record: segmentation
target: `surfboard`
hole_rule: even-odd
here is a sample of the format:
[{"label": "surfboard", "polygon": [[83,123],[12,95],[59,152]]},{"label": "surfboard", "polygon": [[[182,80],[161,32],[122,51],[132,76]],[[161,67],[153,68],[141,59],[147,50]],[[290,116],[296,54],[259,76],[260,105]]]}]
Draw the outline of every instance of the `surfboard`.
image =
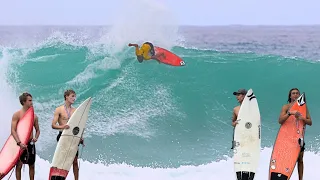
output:
[{"label": "surfboard", "polygon": [[163,53],[163,56],[159,56],[159,61],[165,64],[167,64],[173,66],[184,66],[185,64],[185,62],[181,59],[183,58],[181,58],[175,54],[165,49],[160,47],[154,46],[155,53],[156,55],[160,53]]},{"label": "surfboard", "polygon": [[[12,135],[10,135],[7,140],[2,149],[0,153],[0,179],[4,178],[11,170],[15,165],[19,159],[19,158],[23,152],[23,150],[18,146],[16,141],[15,140]],[[21,143],[26,144],[28,143],[30,139],[29,139],[33,129],[34,121],[34,111],[33,107],[30,107],[19,121],[17,125],[17,133]]]},{"label": "surfboard", "polygon": [[[270,159],[269,170],[269,180],[289,180],[295,167],[301,148],[299,139],[301,138],[302,142],[304,137],[305,125],[302,120],[296,120],[295,115],[290,115],[286,121],[281,125],[276,138],[274,145],[272,154]],[[306,107],[306,102],[305,93],[302,93],[298,99],[294,103],[290,109],[290,111],[297,111],[301,113],[303,117],[306,117],[307,108]]]},{"label": "surfboard", "polygon": [[79,143],[84,131],[88,117],[88,116],[92,101],[90,97],[84,101],[75,111],[72,115],[67,124],[71,127],[68,129],[64,129],[58,142],[53,158],[49,174],[49,180],[65,180],[72,165],[77,152]]},{"label": "surfboard", "polygon": [[234,156],[234,169],[237,180],[253,180],[257,170],[259,162],[260,155],[261,141],[261,124],[260,113],[258,104],[257,99],[252,89],[249,89],[241,105],[238,115],[237,120],[238,124],[236,126],[234,130],[233,148]]}]

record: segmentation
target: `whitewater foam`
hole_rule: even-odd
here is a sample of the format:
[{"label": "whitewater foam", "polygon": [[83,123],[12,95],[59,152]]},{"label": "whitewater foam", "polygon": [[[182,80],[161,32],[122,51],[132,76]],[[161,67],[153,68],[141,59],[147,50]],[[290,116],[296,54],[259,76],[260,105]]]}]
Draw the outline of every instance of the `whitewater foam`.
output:
[{"label": "whitewater foam", "polygon": [[[200,180],[198,179],[207,180],[217,179],[232,180],[236,180],[233,168],[233,159],[228,157],[226,158],[228,159],[197,166],[188,165],[190,166],[183,166],[176,168],[161,168],[137,167],[125,164],[114,164],[106,165],[102,162],[93,163],[88,161],[80,160],[80,171],[79,173],[80,179],[95,179],[100,180],[104,179],[123,180],[139,180],[143,179],[164,180]],[[320,165],[320,156],[311,152],[305,152],[304,163],[304,179],[315,179],[318,168]],[[261,158],[255,178],[255,180],[264,180],[268,178],[268,167],[272,149],[270,148],[266,148],[261,151]],[[37,156],[36,165],[36,171],[35,180],[42,180],[48,178],[50,166],[50,162],[41,158],[42,157]],[[25,166],[25,170],[23,172],[23,179],[28,179],[28,166]],[[298,179],[297,167],[295,167],[291,179]],[[73,171],[71,167],[67,180],[73,180]],[[14,173],[10,180],[15,180]]]},{"label": "whitewater foam", "polygon": [[10,133],[11,125],[11,121],[13,113],[19,109],[18,103],[19,101],[14,93],[14,88],[8,83],[7,78],[7,76],[12,72],[7,70],[9,69],[11,62],[11,57],[7,49],[3,49],[1,55],[2,53],[2,56],[0,60],[0,93],[1,97],[0,110],[1,114],[0,139],[0,147],[4,147],[3,146],[6,140]]}]

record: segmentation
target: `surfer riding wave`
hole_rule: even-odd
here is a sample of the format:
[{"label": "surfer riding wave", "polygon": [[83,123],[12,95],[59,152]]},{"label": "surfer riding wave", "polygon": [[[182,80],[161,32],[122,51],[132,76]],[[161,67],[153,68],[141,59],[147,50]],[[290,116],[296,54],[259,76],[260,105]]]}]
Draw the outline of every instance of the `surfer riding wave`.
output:
[{"label": "surfer riding wave", "polygon": [[160,59],[162,55],[163,56],[165,55],[162,53],[156,54],[153,44],[149,42],[146,42],[141,45],[140,49],[138,44],[134,44],[130,43],[128,45],[129,47],[134,46],[135,48],[135,53],[137,57],[137,59],[141,64],[143,61],[144,60],[148,60],[152,59],[156,60],[160,63],[161,63]]}]

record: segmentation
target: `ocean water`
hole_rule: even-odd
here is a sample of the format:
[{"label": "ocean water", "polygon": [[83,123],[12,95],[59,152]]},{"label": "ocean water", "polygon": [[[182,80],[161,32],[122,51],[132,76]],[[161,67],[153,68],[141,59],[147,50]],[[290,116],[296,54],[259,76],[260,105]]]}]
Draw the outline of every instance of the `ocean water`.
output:
[{"label": "ocean water", "polygon": [[[126,180],[143,179],[190,180],[235,179],[231,147],[232,134],[231,117],[233,107],[238,104],[232,92],[240,88],[253,89],[258,100],[262,121],[262,145],[260,161],[255,180],[263,180],[268,178],[268,167],[274,141],[279,128],[278,118],[282,105],[286,103],[288,92],[291,88],[296,87],[306,94],[308,106],[313,122],[312,127],[308,126],[305,137],[306,143],[304,179],[314,179],[320,166],[319,143],[319,113],[320,108],[317,104],[320,72],[320,26],[232,26],[210,27],[174,26],[174,20],[170,26],[159,23],[152,28],[142,28],[130,20],[123,18],[116,25],[105,27],[22,26],[0,26],[0,92],[1,96],[0,111],[2,124],[0,128],[0,146],[2,147],[10,132],[10,122],[13,113],[20,108],[18,97],[22,92],[28,91],[33,95],[35,112],[39,116],[41,135],[37,143],[36,180],[48,179],[49,170],[55,148],[57,131],[50,128],[55,108],[63,103],[63,91],[72,87],[77,93],[76,107],[88,97],[94,97],[85,134],[85,147],[80,148],[80,179],[103,179]],[[169,49],[184,59],[187,65],[183,67],[175,67],[159,64],[155,61],[138,63],[134,55],[134,49],[127,46],[128,43],[140,43],[150,41],[159,46]],[[28,179],[28,166],[23,172],[23,179]],[[157,22],[165,22],[166,16],[158,17]],[[73,179],[72,167],[67,180]],[[291,179],[297,179],[297,169]]]}]

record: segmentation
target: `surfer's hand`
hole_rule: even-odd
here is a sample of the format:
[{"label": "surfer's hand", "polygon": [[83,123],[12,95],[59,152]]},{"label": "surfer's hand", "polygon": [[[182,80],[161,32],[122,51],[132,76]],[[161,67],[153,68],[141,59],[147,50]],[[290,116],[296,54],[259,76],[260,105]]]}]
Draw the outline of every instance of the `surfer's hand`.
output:
[{"label": "surfer's hand", "polygon": [[291,116],[292,115],[295,115],[298,111],[290,111]]},{"label": "surfer's hand", "polygon": [[63,129],[69,129],[70,128],[66,123],[63,127]]},{"label": "surfer's hand", "polygon": [[84,140],[82,137],[80,140],[80,145],[81,143],[83,147],[84,145],[85,147]]},{"label": "surfer's hand", "polygon": [[37,142],[37,139],[35,138],[32,139],[33,142]]},{"label": "surfer's hand", "polygon": [[132,46],[138,47],[138,45],[136,44],[129,43],[128,45],[129,47]]},{"label": "surfer's hand", "polygon": [[235,122],[232,122],[232,126],[236,127],[234,126],[237,126],[235,125],[239,123],[237,121],[233,121]]},{"label": "surfer's hand", "polygon": [[300,112],[296,112],[295,114],[295,118],[299,119],[301,117],[301,113]]},{"label": "surfer's hand", "polygon": [[20,143],[19,147],[20,145],[20,148],[25,149],[28,147],[24,144]]}]

